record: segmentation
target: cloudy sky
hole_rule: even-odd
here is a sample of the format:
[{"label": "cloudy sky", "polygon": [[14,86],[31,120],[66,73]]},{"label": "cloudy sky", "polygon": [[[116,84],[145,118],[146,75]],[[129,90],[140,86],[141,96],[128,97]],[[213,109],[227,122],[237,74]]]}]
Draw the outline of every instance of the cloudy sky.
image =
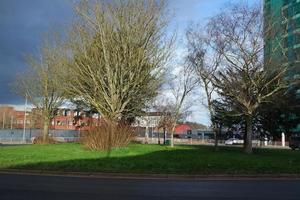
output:
[{"label": "cloudy sky", "polygon": [[[70,0],[0,0],[0,87],[0,104],[6,104],[23,105],[24,100],[12,92],[11,86],[14,82],[17,74],[21,74],[26,68],[25,55],[38,53],[38,49],[44,34],[48,32],[53,27],[61,27],[67,24],[72,18],[72,10]],[[183,43],[183,34],[187,25],[193,21],[196,22],[206,20],[226,6],[228,3],[242,0],[169,0],[169,7],[171,12],[174,13],[171,21],[170,30],[176,29],[178,33],[178,44]],[[204,109],[194,114],[193,120],[207,124],[208,122]],[[183,51],[184,45],[181,45],[178,50],[179,54]],[[259,2],[262,0],[251,0],[249,2]]]}]

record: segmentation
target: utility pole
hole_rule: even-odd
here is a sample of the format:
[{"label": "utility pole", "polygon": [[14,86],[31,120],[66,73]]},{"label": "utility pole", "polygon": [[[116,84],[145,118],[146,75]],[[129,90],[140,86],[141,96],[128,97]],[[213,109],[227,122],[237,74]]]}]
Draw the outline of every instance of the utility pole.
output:
[{"label": "utility pole", "polygon": [[6,128],[5,127],[5,111],[4,109],[3,114],[2,125],[2,129]]},{"label": "utility pole", "polygon": [[23,131],[23,142],[25,145],[26,141],[25,135],[26,133],[26,116],[27,102],[27,94],[25,98],[25,103],[24,116]]},{"label": "utility pole", "polygon": [[11,126],[10,127],[12,131],[13,128],[13,115],[11,115]]},{"label": "utility pole", "polygon": [[282,142],[282,146],[285,147],[285,134],[286,133],[282,132],[282,138],[281,136]]}]

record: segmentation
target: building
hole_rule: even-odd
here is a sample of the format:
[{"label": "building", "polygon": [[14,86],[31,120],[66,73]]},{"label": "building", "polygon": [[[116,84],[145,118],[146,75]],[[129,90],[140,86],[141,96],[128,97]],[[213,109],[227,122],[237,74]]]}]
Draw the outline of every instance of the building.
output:
[{"label": "building", "polygon": [[[0,128],[3,129],[13,129],[18,128],[16,129],[22,128],[24,127],[25,113],[24,111],[18,110],[11,106],[0,106]],[[31,120],[32,122],[32,117],[31,112],[27,112],[26,115],[26,127],[30,128],[34,128],[32,126]]]},{"label": "building", "polygon": [[58,110],[56,116],[52,119],[50,127],[50,129],[61,130],[88,130],[93,126],[98,126],[101,122],[101,118],[100,114],[85,110],[74,110],[66,108],[64,108]]},{"label": "building", "polygon": [[[101,116],[97,113],[89,111],[81,110],[74,110],[66,108],[60,108],[57,112],[55,117],[51,120],[50,125],[50,129],[61,130],[88,130],[92,126],[98,126],[101,122]],[[43,129],[43,121],[41,115],[40,110],[36,108],[28,109],[26,112],[22,110],[17,110],[12,106],[0,106],[0,129],[24,129],[25,112],[26,114],[26,120],[25,129]]]},{"label": "building", "polygon": [[265,61],[266,67],[273,69],[276,67],[288,67],[287,77],[292,79],[299,78],[300,74],[300,0],[264,0],[264,22],[265,44],[264,51]]},{"label": "building", "polygon": [[[100,114],[87,110],[82,110],[66,108],[61,108],[57,110],[55,117],[51,120],[49,128],[55,130],[88,130],[92,127],[98,126],[104,121]],[[24,129],[25,111],[23,110],[17,110],[12,106],[0,106],[0,129]],[[135,122],[133,126],[140,129],[144,133],[146,128],[152,132],[158,132],[159,124],[162,114],[158,112],[150,112],[143,116],[137,117]],[[26,114],[26,129],[43,129],[43,122],[41,112],[38,108],[33,108],[31,109],[27,109]]]},{"label": "building", "polygon": [[[264,32],[265,36],[264,38],[265,42],[264,51],[265,65],[267,70],[271,70],[280,68],[287,67],[287,72],[286,79],[291,81],[289,89],[296,92],[296,98],[300,100],[300,90],[298,86],[295,87],[294,83],[300,80],[300,0],[264,0]],[[300,123],[294,131],[296,132],[300,132]]]},{"label": "building", "polygon": [[192,127],[190,125],[186,124],[178,124],[175,128],[175,132],[174,137],[180,137],[180,135],[187,135],[192,134]]},{"label": "building", "polygon": [[143,116],[136,117],[135,122],[133,126],[136,127],[142,127],[147,128],[145,127],[152,128],[157,128],[161,119],[162,115],[162,113],[158,112],[150,112]]}]

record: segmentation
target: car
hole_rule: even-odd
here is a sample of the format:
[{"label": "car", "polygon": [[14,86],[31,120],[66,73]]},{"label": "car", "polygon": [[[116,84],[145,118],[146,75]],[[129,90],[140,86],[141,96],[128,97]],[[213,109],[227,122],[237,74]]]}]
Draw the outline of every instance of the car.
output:
[{"label": "car", "polygon": [[245,142],[243,140],[236,138],[230,138],[225,141],[225,145],[237,145],[242,144]]},{"label": "car", "polygon": [[289,146],[292,150],[299,149],[300,149],[300,135],[298,136],[291,136],[289,140]]}]

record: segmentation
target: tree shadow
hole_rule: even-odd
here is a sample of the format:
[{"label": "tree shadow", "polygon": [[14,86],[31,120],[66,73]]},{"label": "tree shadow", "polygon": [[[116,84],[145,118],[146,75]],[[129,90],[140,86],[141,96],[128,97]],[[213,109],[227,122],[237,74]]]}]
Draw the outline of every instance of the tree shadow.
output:
[{"label": "tree shadow", "polygon": [[45,161],[11,166],[10,169],[28,169],[33,170],[82,172],[108,172],[131,173],[151,173],[182,174],[246,174],[269,173],[300,173],[300,155],[293,153],[291,157],[274,154],[272,157],[264,155],[264,151],[257,151],[257,153],[253,155],[247,155],[242,153],[240,148],[236,148],[220,147],[218,152],[215,152],[212,147],[194,146],[191,148],[176,149],[166,148],[168,149],[137,155],[116,156],[115,154],[110,154],[110,156],[86,159],[78,159],[62,160],[53,162]]}]

